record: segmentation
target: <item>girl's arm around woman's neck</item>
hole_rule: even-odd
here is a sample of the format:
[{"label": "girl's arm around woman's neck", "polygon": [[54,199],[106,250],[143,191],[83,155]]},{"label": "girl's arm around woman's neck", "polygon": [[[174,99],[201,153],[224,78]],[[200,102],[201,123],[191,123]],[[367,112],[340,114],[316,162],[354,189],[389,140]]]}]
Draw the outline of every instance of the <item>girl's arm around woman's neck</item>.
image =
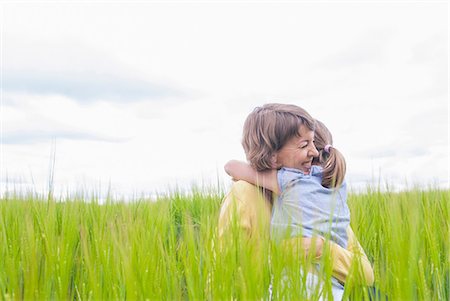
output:
[{"label": "girl's arm around woman's neck", "polygon": [[278,195],[280,191],[277,179],[277,170],[273,169],[259,172],[252,168],[248,163],[236,160],[231,160],[225,164],[224,168],[227,174],[231,176],[235,180],[243,180],[257,186],[259,186],[272,191]]}]

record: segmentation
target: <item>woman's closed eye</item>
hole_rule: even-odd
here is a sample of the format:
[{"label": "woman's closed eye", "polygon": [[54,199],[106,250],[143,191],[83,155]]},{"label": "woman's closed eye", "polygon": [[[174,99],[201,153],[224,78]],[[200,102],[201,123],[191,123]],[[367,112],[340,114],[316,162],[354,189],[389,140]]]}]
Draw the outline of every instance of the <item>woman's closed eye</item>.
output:
[{"label": "woman's closed eye", "polygon": [[309,142],[304,142],[300,144],[299,148],[303,149],[308,147],[310,144],[310,143],[314,143],[316,141],[313,141]]}]

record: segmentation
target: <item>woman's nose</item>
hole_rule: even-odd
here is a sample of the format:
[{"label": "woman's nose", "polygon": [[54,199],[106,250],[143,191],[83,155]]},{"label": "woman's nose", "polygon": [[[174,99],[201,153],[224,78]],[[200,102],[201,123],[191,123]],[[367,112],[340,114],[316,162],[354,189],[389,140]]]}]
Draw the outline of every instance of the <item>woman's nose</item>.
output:
[{"label": "woman's nose", "polygon": [[319,155],[319,153],[316,147],[315,146],[314,144],[310,150],[310,156],[314,157],[318,157]]}]

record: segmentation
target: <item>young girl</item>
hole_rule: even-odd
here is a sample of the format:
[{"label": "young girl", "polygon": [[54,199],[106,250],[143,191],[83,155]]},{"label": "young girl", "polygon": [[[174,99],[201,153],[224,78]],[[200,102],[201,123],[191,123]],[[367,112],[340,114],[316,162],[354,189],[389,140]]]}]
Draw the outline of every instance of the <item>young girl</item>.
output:
[{"label": "young girl", "polygon": [[[306,111],[294,105],[268,104],[261,108],[257,108],[250,114],[245,123],[244,128],[243,146],[250,164],[233,160],[226,164],[225,169],[227,173],[237,180],[243,180],[270,190],[276,193],[278,197],[274,202],[272,210],[271,227],[272,238],[280,241],[285,238],[302,236],[308,238],[301,241],[307,243],[314,237],[324,238],[330,236],[331,240],[343,248],[348,246],[348,237],[347,232],[349,227],[350,215],[346,202],[345,161],[339,151],[332,147],[332,137],[327,128],[320,122],[313,120]],[[335,299],[342,299],[343,286],[333,277],[333,295]]]}]

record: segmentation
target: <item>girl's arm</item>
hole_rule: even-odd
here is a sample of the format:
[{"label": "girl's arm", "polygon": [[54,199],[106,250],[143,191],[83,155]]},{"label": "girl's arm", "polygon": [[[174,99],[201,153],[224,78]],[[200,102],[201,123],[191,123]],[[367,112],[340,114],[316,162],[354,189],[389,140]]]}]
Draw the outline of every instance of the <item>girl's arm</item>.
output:
[{"label": "girl's arm", "polygon": [[232,160],[227,162],[224,168],[227,174],[231,176],[235,180],[243,180],[257,186],[259,186],[272,191],[277,194],[279,194],[280,190],[278,186],[277,175],[277,170],[274,169],[265,171],[259,172],[252,168],[248,163],[236,160]]}]

